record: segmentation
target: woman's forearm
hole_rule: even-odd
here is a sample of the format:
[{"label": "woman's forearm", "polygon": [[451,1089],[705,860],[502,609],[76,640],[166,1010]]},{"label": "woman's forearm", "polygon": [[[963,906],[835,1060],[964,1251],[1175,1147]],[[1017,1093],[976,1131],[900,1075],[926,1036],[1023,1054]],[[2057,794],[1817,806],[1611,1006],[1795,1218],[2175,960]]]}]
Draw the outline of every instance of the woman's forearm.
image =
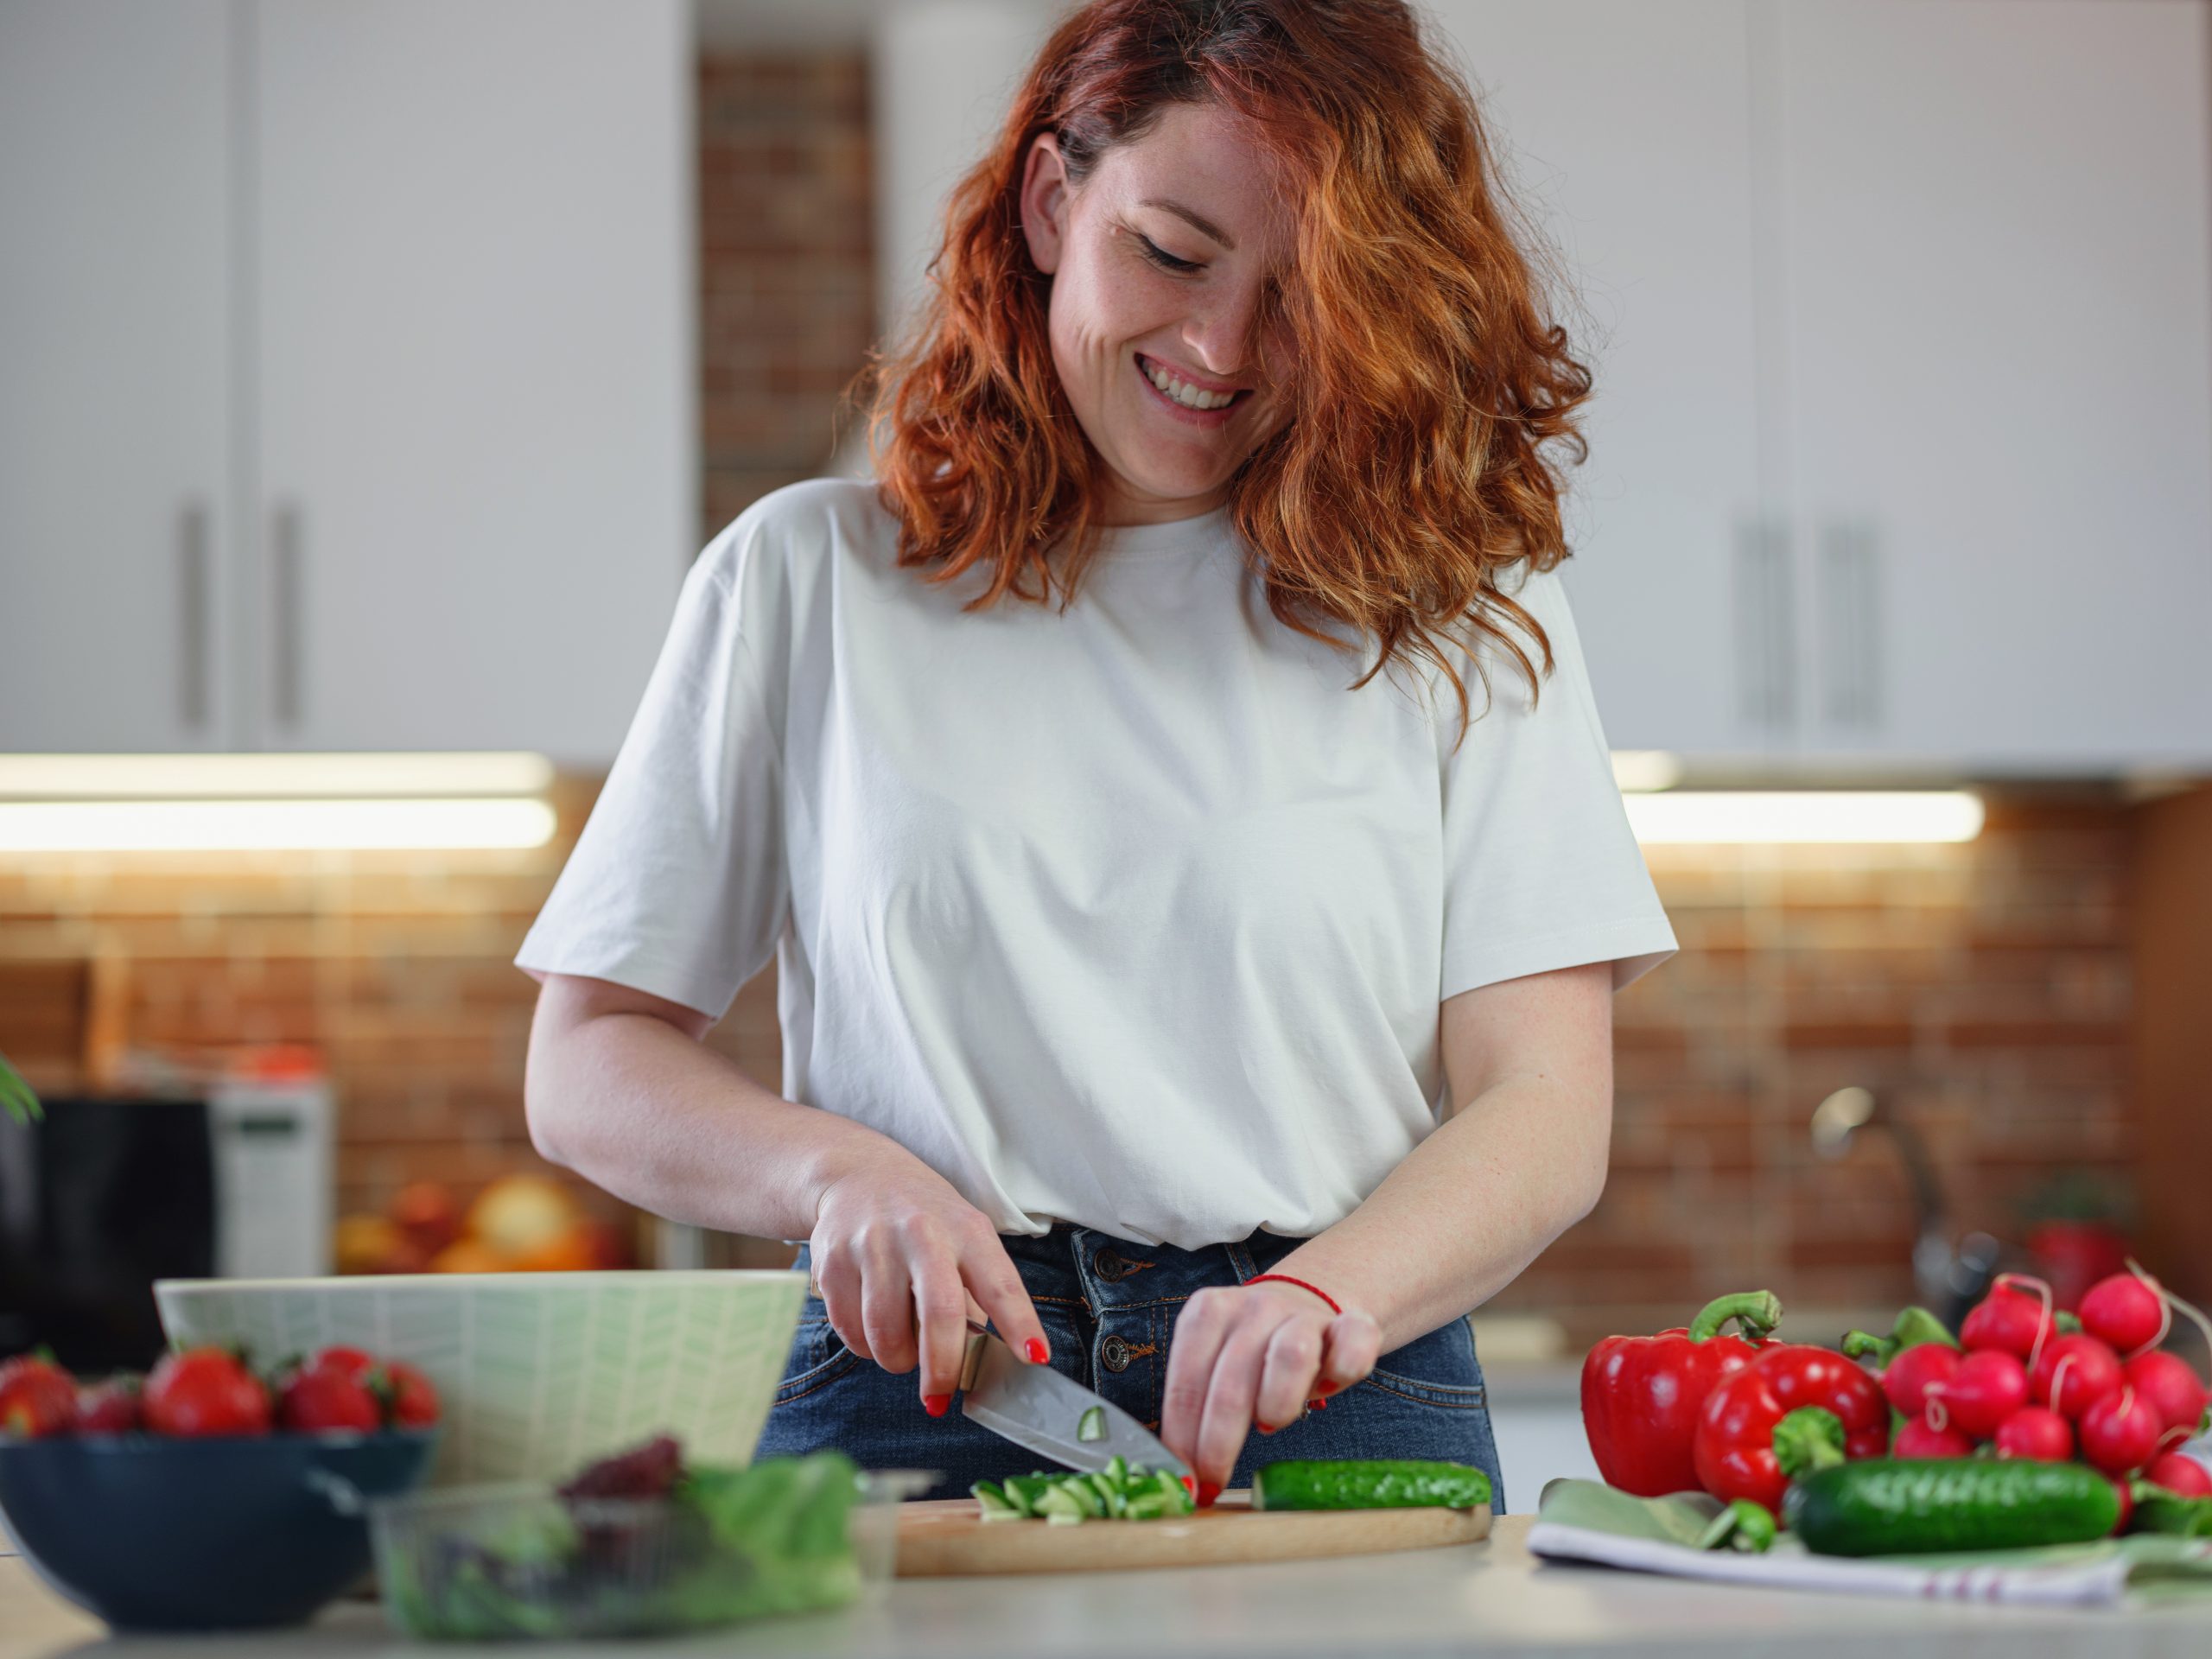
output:
[{"label": "woman's forearm", "polygon": [[1346,1307],[1363,1307],[1380,1324],[1385,1353],[1465,1314],[1511,1281],[1557,1236],[1590,1211],[1602,1190],[1610,1138],[1610,1088],[1602,1101],[1555,1077],[1523,1074],[1502,1077],[1419,1145],[1351,1214],[1285,1258],[1275,1269],[1318,1285]]},{"label": "woman's forearm", "polygon": [[912,1155],[879,1133],[827,1111],[791,1103],[753,1080],[734,1063],[652,1013],[609,1010],[566,1020],[541,1018],[531,1034],[524,1093],[532,1139],[540,1152],[627,1202],[671,1219],[767,1238],[804,1239],[814,1229],[822,1194],[836,1179],[872,1165],[911,1160]]}]

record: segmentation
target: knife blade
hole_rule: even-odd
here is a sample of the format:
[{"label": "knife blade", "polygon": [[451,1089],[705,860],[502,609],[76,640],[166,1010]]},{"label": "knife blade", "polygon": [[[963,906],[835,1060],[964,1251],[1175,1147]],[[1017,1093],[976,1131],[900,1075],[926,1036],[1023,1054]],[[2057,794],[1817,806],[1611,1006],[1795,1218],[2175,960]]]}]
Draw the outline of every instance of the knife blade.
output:
[{"label": "knife blade", "polygon": [[[1024,1363],[996,1334],[971,1325],[962,1380],[963,1414],[1013,1442],[1062,1465],[1082,1471],[1103,1471],[1117,1454],[1131,1465],[1167,1470],[1183,1478],[1191,1475],[1188,1467],[1132,1416],[1047,1364]],[[1086,1412],[1100,1409],[1105,1433],[1097,1440],[1080,1440],[1077,1431]]]}]

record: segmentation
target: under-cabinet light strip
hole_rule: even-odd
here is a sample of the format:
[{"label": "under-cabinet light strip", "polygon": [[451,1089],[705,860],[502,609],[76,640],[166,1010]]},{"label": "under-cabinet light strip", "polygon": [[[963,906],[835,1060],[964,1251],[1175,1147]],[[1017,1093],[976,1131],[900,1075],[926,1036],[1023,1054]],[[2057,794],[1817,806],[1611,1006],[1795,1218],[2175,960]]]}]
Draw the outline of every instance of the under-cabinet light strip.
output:
[{"label": "under-cabinet light strip", "polygon": [[554,834],[556,816],[547,803],[531,799],[467,798],[401,799],[101,800],[0,802],[0,853],[65,852],[214,852],[297,850],[435,850],[524,849],[543,846]]},{"label": "under-cabinet light strip", "polygon": [[537,795],[549,788],[555,769],[544,755],[524,752],[450,752],[447,753],[275,753],[0,754],[0,800],[33,798],[50,800],[273,798]]},{"label": "under-cabinet light strip", "polygon": [[1964,791],[1672,791],[1662,793],[1626,793],[1623,798],[1632,829],[1641,843],[1936,843],[1968,842],[1979,835],[1984,823],[1984,805],[1976,795]]}]

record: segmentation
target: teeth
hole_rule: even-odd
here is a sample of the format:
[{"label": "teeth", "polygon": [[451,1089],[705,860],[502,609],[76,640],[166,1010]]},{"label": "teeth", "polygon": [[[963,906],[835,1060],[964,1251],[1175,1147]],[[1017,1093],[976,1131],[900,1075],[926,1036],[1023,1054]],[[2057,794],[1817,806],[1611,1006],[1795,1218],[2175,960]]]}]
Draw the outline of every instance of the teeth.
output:
[{"label": "teeth", "polygon": [[1164,394],[1193,410],[1205,410],[1224,408],[1235,400],[1235,393],[1213,394],[1202,391],[1182,381],[1170,372],[1147,361],[1144,367],[1147,376]]}]

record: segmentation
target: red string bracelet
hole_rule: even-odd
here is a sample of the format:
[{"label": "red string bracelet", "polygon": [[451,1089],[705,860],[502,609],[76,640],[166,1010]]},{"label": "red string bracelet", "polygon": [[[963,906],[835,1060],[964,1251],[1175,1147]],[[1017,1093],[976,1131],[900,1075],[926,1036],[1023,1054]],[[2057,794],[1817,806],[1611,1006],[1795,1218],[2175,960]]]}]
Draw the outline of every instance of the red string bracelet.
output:
[{"label": "red string bracelet", "polygon": [[1307,1291],[1319,1297],[1331,1307],[1333,1313],[1341,1315],[1344,1310],[1335,1299],[1315,1286],[1303,1280],[1290,1275],[1275,1273],[1262,1274],[1246,1281],[1247,1286],[1271,1281],[1287,1283]]}]

